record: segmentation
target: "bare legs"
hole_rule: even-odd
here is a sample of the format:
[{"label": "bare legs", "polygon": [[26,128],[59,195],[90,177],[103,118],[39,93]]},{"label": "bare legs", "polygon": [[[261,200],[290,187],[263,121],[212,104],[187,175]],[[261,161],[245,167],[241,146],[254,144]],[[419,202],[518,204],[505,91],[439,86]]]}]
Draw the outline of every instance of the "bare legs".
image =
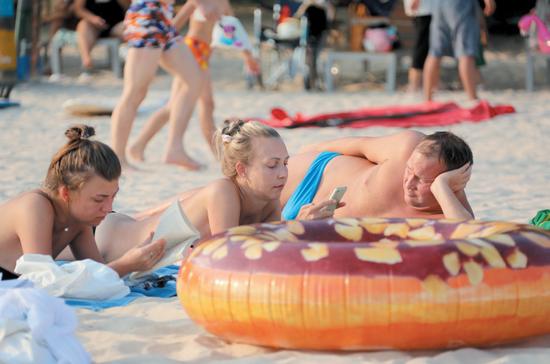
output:
[{"label": "bare legs", "polygon": [[418,69],[411,67],[408,72],[408,82],[407,91],[410,92],[414,92],[422,90],[422,69]]},{"label": "bare legs", "polygon": [[205,81],[202,92],[198,101],[198,106],[200,125],[203,136],[206,141],[214,154],[215,154],[215,146],[213,142],[213,136],[216,130],[213,116],[215,105],[213,95],[212,85],[210,72],[205,73]]},{"label": "bare legs", "polygon": [[[470,100],[477,100],[476,83],[476,76],[478,73],[475,66],[475,60],[473,56],[463,56],[459,58],[459,75],[465,91]],[[438,83],[440,75],[440,66],[441,58],[429,55],[424,68],[424,75],[423,79],[424,83],[424,96],[427,101],[433,101],[433,93]]]},{"label": "bare legs", "polygon": [[477,79],[480,75],[475,65],[475,58],[471,56],[462,56],[459,60],[459,75],[465,91],[467,95],[470,100],[476,100],[477,98],[476,85],[477,87]]},{"label": "bare legs", "polygon": [[424,90],[424,96],[427,101],[432,101],[433,97],[433,92],[437,83],[438,83],[439,77],[440,64],[441,58],[429,55],[426,60],[424,68],[423,76]]},{"label": "bare legs", "polygon": [[150,83],[155,75],[162,50],[159,48],[130,48],[128,54],[124,71],[124,83],[122,96],[114,110],[112,116],[112,140],[111,144],[113,149],[121,161],[123,168],[129,168],[125,153],[128,138],[139,106],[145,97]]},{"label": "bare legs", "polygon": [[[90,69],[93,65],[91,56],[91,52],[100,34],[100,30],[90,22],[82,19],[77,26],[77,41],[82,63],[82,67],[85,69]],[[122,21],[111,29],[110,35],[114,37],[122,38],[124,26]]]},{"label": "bare legs", "polygon": [[194,107],[200,95],[203,83],[203,74],[188,48],[183,44],[179,44],[164,53],[161,59],[161,65],[175,76],[185,82],[180,82],[180,86],[172,89],[176,92],[171,96],[169,123],[170,126],[167,145],[165,150],[164,161],[165,163],[178,165],[187,169],[195,170],[200,168],[200,164],[189,157],[185,151],[183,145],[183,136],[193,112]]},{"label": "bare legs", "polygon": [[169,121],[170,113],[170,106],[173,100],[172,99],[180,85],[181,81],[178,78],[173,80],[171,90],[171,97],[168,103],[155,112],[152,115],[141,130],[136,140],[129,148],[128,153],[131,159],[138,161],[144,161],[144,150],[149,142],[164,126]]},{"label": "bare legs", "polygon": [[78,24],[76,29],[77,31],[77,36],[79,52],[81,57],[82,66],[84,69],[88,69],[92,68],[91,51],[96,42],[99,35],[100,30],[93,25],[89,22],[85,20],[81,20]]},{"label": "bare legs", "polygon": [[[177,112],[177,105],[183,105],[180,109],[184,109],[184,112],[178,116],[174,116],[175,124],[170,123],[170,138],[165,157],[165,162],[169,163],[173,163],[170,158],[171,151],[175,151],[176,159],[182,149],[182,137],[193,111],[194,105],[189,102],[184,103],[181,101],[191,101],[193,97],[197,97],[195,92],[190,93],[188,87],[200,90],[198,97],[198,107],[201,130],[204,137],[211,149],[214,150],[212,143],[212,139],[215,129],[215,124],[213,118],[214,104],[210,74],[208,70],[197,72],[202,77],[198,81],[198,86],[190,83],[185,84],[176,78],[172,84],[170,102],[154,113],[144,126],[136,140],[129,148],[129,154],[131,158],[142,162],[144,158],[144,151],[148,143],[160,130],[169,120],[172,115]],[[177,162],[175,164],[181,165],[187,168],[193,168],[185,164]],[[188,158],[184,151],[185,158]]]}]

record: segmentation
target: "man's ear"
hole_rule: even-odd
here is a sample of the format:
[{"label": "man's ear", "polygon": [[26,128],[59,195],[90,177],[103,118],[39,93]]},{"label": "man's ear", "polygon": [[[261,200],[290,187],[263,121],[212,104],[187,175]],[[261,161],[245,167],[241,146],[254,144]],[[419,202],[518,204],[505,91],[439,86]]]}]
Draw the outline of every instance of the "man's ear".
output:
[{"label": "man's ear", "polygon": [[58,187],[58,195],[64,202],[68,202],[69,200],[69,190],[67,186],[63,185],[62,185]]},{"label": "man's ear", "polygon": [[241,177],[246,177],[246,167],[242,162],[238,161],[235,166],[236,171],[238,176]]}]

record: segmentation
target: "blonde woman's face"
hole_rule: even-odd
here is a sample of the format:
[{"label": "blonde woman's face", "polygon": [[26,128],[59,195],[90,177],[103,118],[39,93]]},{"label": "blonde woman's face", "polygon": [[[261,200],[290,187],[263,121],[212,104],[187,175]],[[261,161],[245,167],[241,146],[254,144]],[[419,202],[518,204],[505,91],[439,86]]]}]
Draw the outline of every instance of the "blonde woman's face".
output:
[{"label": "blonde woman's face", "polygon": [[69,204],[70,212],[76,220],[89,225],[96,226],[104,219],[106,215],[112,211],[113,201],[119,189],[118,180],[108,181],[98,176],[94,176],[86,182],[80,190],[71,192]]},{"label": "blonde woman's face", "polygon": [[250,187],[255,191],[259,198],[264,198],[270,200],[278,200],[288,177],[288,170],[287,166],[289,157],[288,152],[284,143],[281,138],[275,137],[259,137],[252,140],[252,151],[253,157],[246,169],[246,176]]}]

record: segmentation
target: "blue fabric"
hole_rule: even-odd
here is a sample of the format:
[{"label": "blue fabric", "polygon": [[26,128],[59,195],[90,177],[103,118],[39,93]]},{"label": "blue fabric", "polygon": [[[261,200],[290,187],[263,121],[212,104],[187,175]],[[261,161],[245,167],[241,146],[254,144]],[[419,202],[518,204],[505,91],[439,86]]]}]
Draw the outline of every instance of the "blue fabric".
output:
[{"label": "blue fabric", "polygon": [[129,287],[131,291],[127,296],[117,299],[101,301],[73,299],[65,299],[66,303],[72,307],[89,309],[95,311],[100,311],[108,308],[127,305],[140,297],[157,297],[166,298],[176,296],[176,279],[179,267],[175,265],[171,265],[157,270],[138,283]]},{"label": "blue fabric", "polygon": [[11,18],[14,16],[14,10],[13,1],[11,0],[0,0],[0,17],[4,17]]},{"label": "blue fabric", "polygon": [[303,205],[311,203],[316,194],[326,166],[332,159],[340,155],[339,153],[331,152],[321,152],[315,159],[310,166],[303,179],[297,187],[287,202],[282,212],[282,216],[284,220],[291,220],[295,219]]}]

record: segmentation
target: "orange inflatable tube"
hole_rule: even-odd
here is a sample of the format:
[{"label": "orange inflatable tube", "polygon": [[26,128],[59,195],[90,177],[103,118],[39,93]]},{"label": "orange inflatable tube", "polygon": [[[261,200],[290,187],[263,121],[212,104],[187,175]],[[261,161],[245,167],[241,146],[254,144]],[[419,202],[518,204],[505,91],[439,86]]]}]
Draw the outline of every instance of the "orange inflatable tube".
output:
[{"label": "orange inflatable tube", "polygon": [[178,296],[189,316],[211,333],[231,341],[283,348],[331,350],[424,349],[493,345],[532,336],[550,333],[550,233],[531,226],[505,222],[495,222],[412,219],[384,219],[364,218],[300,222],[296,221],[236,227],[205,241],[198,246],[180,270],[177,283]]}]

